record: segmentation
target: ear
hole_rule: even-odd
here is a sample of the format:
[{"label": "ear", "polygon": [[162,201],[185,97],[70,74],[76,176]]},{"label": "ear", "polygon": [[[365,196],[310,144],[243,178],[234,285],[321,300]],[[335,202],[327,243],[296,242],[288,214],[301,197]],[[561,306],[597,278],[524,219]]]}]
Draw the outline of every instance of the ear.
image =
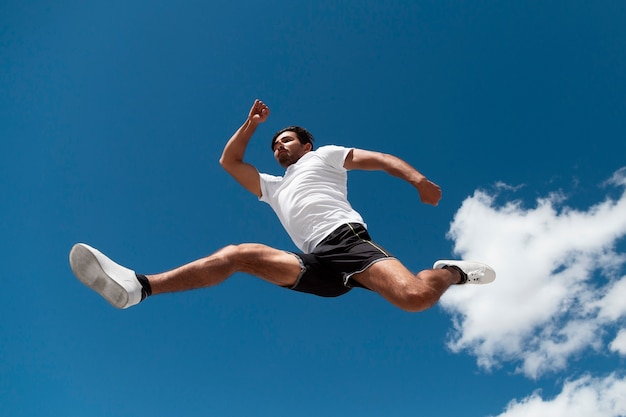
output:
[{"label": "ear", "polygon": [[307,152],[311,151],[313,146],[311,143],[306,143],[304,146],[304,147],[306,151]]}]

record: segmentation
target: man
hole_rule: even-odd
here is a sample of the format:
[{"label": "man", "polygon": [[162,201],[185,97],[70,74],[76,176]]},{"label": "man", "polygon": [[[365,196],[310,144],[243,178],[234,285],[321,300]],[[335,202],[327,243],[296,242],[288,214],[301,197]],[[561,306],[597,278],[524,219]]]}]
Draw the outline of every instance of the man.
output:
[{"label": "man", "polygon": [[441,197],[440,188],[407,163],[397,157],[377,152],[326,145],[313,151],[313,136],[304,128],[293,126],[282,130],[273,137],[272,144],[275,159],[286,171],[282,177],[259,173],[255,167],[243,161],[248,144],[259,124],[267,120],[271,110],[262,102],[256,99],[245,122],[225,145],[220,161],[221,166],[246,189],[271,206],[292,239],[301,252],[289,252],[258,244],[244,244],[228,246],[207,257],[164,273],[146,276],[117,264],[96,249],[84,244],[76,244],[70,252],[70,263],[73,271],[80,281],[96,291],[115,307],[126,308],[135,305],[151,295],[208,287],[221,283],[236,272],[248,273],[282,287],[326,297],[340,296],[356,286],[376,292],[397,307],[409,311],[422,311],[434,305],[452,284],[487,283],[495,280],[495,272],[486,264],[463,261],[437,261],[432,269],[413,274],[383,248],[371,240],[363,220],[347,200],[347,170],[381,170],[406,181],[416,188],[423,203],[437,205]]}]

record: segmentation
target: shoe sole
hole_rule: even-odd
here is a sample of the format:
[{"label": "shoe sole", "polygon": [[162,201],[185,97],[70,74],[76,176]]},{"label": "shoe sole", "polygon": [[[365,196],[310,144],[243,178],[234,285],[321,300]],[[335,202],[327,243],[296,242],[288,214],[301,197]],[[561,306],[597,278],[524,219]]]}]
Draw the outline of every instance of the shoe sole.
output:
[{"label": "shoe sole", "polygon": [[86,244],[75,244],[70,253],[70,265],[74,274],[83,284],[97,292],[108,302],[115,307],[122,309],[128,304],[129,298],[128,292],[119,284],[105,272],[102,266],[95,255]]}]

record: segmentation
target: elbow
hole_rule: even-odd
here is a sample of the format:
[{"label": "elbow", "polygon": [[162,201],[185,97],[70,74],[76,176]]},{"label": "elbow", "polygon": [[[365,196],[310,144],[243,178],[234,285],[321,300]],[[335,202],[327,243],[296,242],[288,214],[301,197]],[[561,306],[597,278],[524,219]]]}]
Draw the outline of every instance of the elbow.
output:
[{"label": "elbow", "polygon": [[219,158],[219,163],[223,170],[225,170],[227,173],[232,174],[235,163],[234,161],[228,159],[223,156]]},{"label": "elbow", "polygon": [[229,162],[231,162],[227,159],[223,153],[219,159],[219,163],[222,168],[228,171]]}]

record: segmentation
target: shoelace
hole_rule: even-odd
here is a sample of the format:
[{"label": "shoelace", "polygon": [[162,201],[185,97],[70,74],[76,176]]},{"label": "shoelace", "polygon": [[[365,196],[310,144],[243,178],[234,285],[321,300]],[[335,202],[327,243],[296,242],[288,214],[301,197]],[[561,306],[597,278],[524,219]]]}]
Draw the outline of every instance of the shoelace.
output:
[{"label": "shoelace", "polygon": [[477,281],[485,275],[485,270],[484,268],[480,268],[470,271],[468,275],[467,273],[468,280],[475,281]]}]

